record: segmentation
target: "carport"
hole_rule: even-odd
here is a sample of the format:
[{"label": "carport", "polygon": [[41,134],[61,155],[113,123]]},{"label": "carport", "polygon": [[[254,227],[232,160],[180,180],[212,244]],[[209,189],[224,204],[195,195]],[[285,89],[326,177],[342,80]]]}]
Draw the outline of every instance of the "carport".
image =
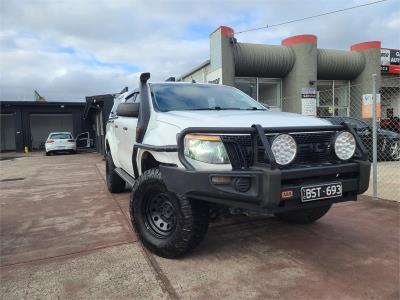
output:
[{"label": "carport", "polygon": [[84,111],[83,118],[92,125],[92,129],[94,134],[96,149],[98,153],[105,154],[105,147],[104,143],[106,128],[106,124],[110,113],[113,106],[115,94],[106,94],[102,95],[86,96],[86,105]]},{"label": "carport", "polygon": [[50,132],[73,132],[73,121],[72,114],[71,113],[67,114],[30,114],[30,126],[31,142],[31,146],[33,150],[42,150],[45,142]]}]

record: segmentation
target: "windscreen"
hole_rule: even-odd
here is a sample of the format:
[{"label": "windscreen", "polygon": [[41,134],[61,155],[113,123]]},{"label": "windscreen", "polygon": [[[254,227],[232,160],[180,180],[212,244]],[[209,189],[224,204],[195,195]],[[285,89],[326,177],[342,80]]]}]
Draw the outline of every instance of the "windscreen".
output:
[{"label": "windscreen", "polygon": [[54,133],[56,134],[51,134],[50,139],[72,139],[72,138],[71,134],[61,133]]},{"label": "windscreen", "polygon": [[260,104],[250,97],[242,92],[234,88],[226,86],[218,85],[188,84],[151,84],[151,90],[153,99],[156,109],[163,112],[171,111],[194,110],[265,110],[265,107]]}]

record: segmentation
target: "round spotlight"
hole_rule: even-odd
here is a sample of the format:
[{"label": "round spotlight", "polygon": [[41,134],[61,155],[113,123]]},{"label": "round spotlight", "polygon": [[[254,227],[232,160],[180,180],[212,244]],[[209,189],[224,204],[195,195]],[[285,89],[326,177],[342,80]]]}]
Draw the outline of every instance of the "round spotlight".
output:
[{"label": "round spotlight", "polygon": [[296,142],[293,137],[287,134],[278,134],[274,139],[272,143],[271,149],[275,157],[276,162],[280,165],[286,165],[292,162],[296,156],[297,152],[297,146]]},{"label": "round spotlight", "polygon": [[336,136],[334,145],[335,153],[338,158],[342,160],[346,160],[350,159],[354,155],[356,148],[356,142],[355,137],[351,133],[347,131],[342,131],[344,132],[341,132]]}]

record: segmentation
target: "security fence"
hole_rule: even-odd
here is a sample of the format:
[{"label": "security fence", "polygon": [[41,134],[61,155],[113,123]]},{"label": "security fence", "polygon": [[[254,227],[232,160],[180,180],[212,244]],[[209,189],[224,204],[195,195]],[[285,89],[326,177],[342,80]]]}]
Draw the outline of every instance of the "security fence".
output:
[{"label": "security fence", "polygon": [[[367,149],[372,164],[371,173],[370,187],[366,194],[377,198],[393,200],[400,200],[400,123],[399,119],[400,109],[400,77],[394,77],[391,86],[379,87],[374,77],[369,80],[352,84],[348,81],[318,81],[315,88],[303,90],[299,100],[299,96],[293,97],[283,97],[282,104],[282,111],[300,110],[303,114],[316,115],[334,124],[339,124],[343,122],[347,122],[355,126],[357,132]],[[376,143],[376,157],[374,161],[374,143]],[[374,110],[374,98],[377,103]]]}]

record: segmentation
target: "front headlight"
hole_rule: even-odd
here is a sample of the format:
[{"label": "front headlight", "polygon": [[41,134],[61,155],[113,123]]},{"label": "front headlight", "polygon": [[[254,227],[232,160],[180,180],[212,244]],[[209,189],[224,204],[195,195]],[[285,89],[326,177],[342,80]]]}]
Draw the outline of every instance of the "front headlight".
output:
[{"label": "front headlight", "polygon": [[356,149],[356,142],[355,137],[351,133],[347,131],[342,131],[344,132],[339,133],[336,137],[334,145],[335,153],[338,158],[342,160],[347,160],[351,158],[354,154]]},{"label": "front headlight", "polygon": [[224,146],[219,136],[211,135],[205,135],[189,134],[185,136],[184,145],[185,145],[184,152],[185,156],[195,160],[207,163],[214,164],[228,164],[230,163],[228,155]]},{"label": "front headlight", "polygon": [[274,155],[276,162],[280,165],[286,165],[292,162],[296,156],[297,152],[297,146],[296,142],[293,137],[287,134],[278,134],[274,139],[271,146],[271,149]]}]

